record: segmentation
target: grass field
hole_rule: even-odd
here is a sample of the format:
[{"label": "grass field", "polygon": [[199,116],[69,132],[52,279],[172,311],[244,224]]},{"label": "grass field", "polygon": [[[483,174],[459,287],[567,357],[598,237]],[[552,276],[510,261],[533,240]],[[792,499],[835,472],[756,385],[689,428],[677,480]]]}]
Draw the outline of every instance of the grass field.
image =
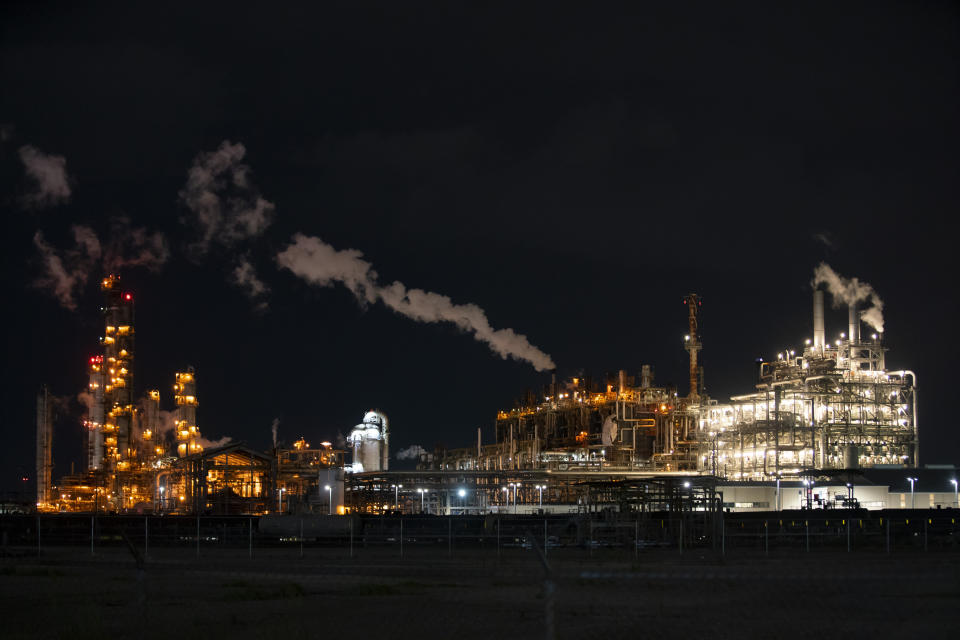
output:
[{"label": "grass field", "polygon": [[549,553],[550,581],[536,552],[510,548],[498,556],[488,551],[459,550],[449,558],[445,548],[410,548],[402,559],[392,550],[359,550],[353,559],[342,549],[308,549],[303,557],[289,549],[259,550],[254,558],[239,550],[225,550],[196,559],[180,549],[155,549],[141,572],[124,548],[101,549],[93,557],[76,548],[51,548],[41,555],[5,558],[0,563],[3,638],[309,638],[339,636],[383,638],[546,638],[602,638],[884,637],[917,638],[953,637],[960,599],[960,558],[954,553],[850,554],[832,551],[815,554],[741,554],[724,558],[693,550],[681,557],[667,550],[644,551],[635,558],[621,550],[555,550]]}]

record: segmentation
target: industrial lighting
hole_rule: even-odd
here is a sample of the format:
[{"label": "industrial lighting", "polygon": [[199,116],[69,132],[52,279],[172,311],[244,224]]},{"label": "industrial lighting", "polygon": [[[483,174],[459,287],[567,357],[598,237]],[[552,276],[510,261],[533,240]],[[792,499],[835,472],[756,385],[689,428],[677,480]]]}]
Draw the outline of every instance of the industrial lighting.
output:
[{"label": "industrial lighting", "polygon": [[911,492],[911,509],[915,509],[915,493],[914,489],[915,487],[915,483],[918,479],[915,477],[909,477],[906,479],[910,482]]},{"label": "industrial lighting", "polygon": [[466,490],[462,488],[458,490],[458,495],[460,498],[464,498],[466,495]]},{"label": "industrial lighting", "polygon": [[325,485],[325,491],[326,489],[328,493],[329,511],[329,515],[333,515],[332,504],[332,487],[329,485]]},{"label": "industrial lighting", "polygon": [[955,502],[959,508],[960,506],[960,494],[958,494],[958,479],[952,479],[949,481],[953,484],[955,493]]}]

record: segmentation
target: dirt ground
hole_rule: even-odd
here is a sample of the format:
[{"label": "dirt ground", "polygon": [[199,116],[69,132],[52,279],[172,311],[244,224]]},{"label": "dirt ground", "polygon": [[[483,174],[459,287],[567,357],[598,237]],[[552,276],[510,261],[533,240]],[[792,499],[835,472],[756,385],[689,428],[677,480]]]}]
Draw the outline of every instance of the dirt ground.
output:
[{"label": "dirt ground", "polygon": [[955,637],[960,601],[960,555],[916,552],[893,554],[829,552],[764,556],[752,553],[721,557],[707,552],[641,551],[564,549],[548,550],[549,578],[535,550],[507,549],[499,555],[488,550],[456,550],[451,557],[445,547],[406,549],[402,559],[395,549],[359,549],[351,559],[345,549],[306,549],[301,558],[298,548],[258,550],[251,559],[245,550],[223,550],[196,557],[186,549],[152,549],[142,572],[124,548],[100,549],[93,555],[75,548],[45,549],[41,555],[0,558],[0,606],[3,638],[315,638],[338,634],[375,638],[746,638],[875,637],[922,638]]}]

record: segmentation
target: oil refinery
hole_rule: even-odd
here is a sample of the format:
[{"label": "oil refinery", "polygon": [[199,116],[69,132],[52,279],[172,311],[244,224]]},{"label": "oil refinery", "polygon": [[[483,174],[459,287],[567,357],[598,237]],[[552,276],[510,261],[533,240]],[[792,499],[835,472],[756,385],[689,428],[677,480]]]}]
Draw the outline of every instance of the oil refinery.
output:
[{"label": "oil refinery", "polygon": [[[699,510],[807,508],[835,506],[905,507],[905,489],[882,475],[919,467],[917,375],[906,369],[889,369],[882,333],[861,333],[861,311],[850,303],[846,331],[828,342],[824,318],[824,291],[813,288],[812,333],[798,349],[785,349],[768,361],[758,361],[755,387],[721,402],[704,391],[699,322],[703,301],[696,293],[683,297],[689,384],[686,390],[656,383],[651,363],[598,380],[583,376],[561,380],[554,373],[539,394],[495,415],[492,443],[477,429],[475,446],[421,452],[413,470],[390,470],[389,423],[384,411],[370,410],[349,433],[341,449],[326,441],[314,448],[302,437],[289,448],[258,449],[238,441],[213,446],[203,439],[198,421],[198,372],[188,365],[172,375],[173,411],[162,410],[160,390],[150,388],[140,399],[134,395],[135,345],[134,297],[113,274],[102,280],[104,326],[100,352],[88,359],[86,470],[54,481],[52,474],[53,407],[45,388],[37,400],[37,510],[44,511],[187,514],[348,513],[393,513],[477,514],[504,512],[587,512],[601,510],[670,510],[678,503]],[[948,488],[938,488],[929,503],[951,506],[955,501]]]}]

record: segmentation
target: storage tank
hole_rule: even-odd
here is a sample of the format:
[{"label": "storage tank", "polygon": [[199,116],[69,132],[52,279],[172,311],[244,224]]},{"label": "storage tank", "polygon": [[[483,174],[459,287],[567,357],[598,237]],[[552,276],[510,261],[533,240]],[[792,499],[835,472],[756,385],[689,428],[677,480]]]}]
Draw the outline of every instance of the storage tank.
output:
[{"label": "storage tank", "polygon": [[854,444],[846,444],[843,448],[843,463],[845,469],[855,469],[859,468],[859,447]]},{"label": "storage tank", "polygon": [[353,451],[353,461],[352,470],[356,473],[363,472],[388,470],[388,424],[386,416],[377,411],[371,410],[366,413],[361,424],[356,425],[351,432],[348,439]]}]

